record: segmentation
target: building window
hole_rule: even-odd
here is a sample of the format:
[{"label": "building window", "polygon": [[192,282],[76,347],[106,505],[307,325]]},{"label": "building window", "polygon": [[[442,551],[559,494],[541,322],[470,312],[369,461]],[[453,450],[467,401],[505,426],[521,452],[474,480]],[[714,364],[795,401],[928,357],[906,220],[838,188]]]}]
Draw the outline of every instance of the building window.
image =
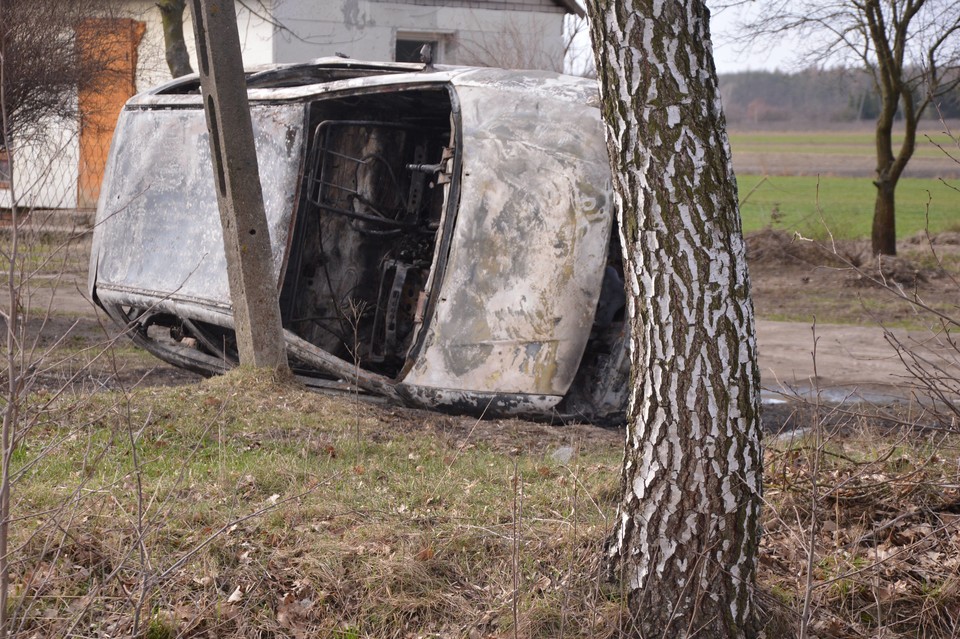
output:
[{"label": "building window", "polygon": [[395,62],[421,62],[421,50],[424,45],[430,45],[432,52],[432,57],[434,62],[439,61],[439,40],[413,39],[401,39],[399,36],[396,41],[395,54]]},{"label": "building window", "polygon": [[421,62],[421,50],[424,45],[429,45],[431,49],[432,62],[438,64],[453,63],[449,58],[455,57],[456,43],[456,32],[448,30],[412,31],[397,30],[395,36],[394,61],[399,62],[412,62],[417,63]]}]

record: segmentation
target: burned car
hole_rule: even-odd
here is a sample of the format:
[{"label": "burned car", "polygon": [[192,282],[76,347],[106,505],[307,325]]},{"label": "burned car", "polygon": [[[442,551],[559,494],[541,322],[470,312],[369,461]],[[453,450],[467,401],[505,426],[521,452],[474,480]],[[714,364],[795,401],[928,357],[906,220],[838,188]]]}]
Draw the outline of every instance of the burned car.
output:
[{"label": "burned car", "polygon": [[[628,387],[623,284],[609,170],[595,82],[551,73],[404,64],[374,64],[336,58],[247,72],[247,85],[290,368],[312,387],[370,393],[415,406],[488,415],[561,416],[598,422],[622,420]],[[174,365],[205,374],[217,374],[237,364],[227,272],[199,80],[190,75],[131,98],[119,118],[101,192],[92,249],[89,286],[92,299],[142,347]]]}]

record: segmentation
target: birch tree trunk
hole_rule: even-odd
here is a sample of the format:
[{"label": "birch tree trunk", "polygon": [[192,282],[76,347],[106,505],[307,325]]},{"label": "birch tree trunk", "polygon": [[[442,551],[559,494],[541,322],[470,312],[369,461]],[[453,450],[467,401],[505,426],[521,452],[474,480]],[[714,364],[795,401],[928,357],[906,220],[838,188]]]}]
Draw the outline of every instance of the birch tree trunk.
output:
[{"label": "birch tree trunk", "polygon": [[756,634],[752,599],[758,543],[761,476],[759,389],[754,320],[734,178],[709,36],[709,13],[701,0],[589,0],[589,11],[624,249],[634,384],[630,405],[618,521],[607,547],[611,574],[623,581],[632,615],[626,632],[639,637],[742,637]]}]

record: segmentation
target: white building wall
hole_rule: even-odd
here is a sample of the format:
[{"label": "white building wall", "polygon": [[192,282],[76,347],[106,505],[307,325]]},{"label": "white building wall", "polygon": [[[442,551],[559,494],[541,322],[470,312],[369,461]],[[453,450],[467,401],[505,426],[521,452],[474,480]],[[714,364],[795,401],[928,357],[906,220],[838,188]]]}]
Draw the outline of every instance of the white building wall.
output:
[{"label": "white building wall", "polygon": [[12,142],[10,149],[13,168],[13,190],[0,188],[0,208],[10,208],[13,204],[12,193],[16,193],[17,205],[26,209],[43,208],[75,208],[77,204],[78,160],[79,156],[78,129],[75,121],[50,120],[35,130],[17,136]]},{"label": "white building wall", "polygon": [[277,21],[290,31],[277,31],[274,48],[276,62],[296,62],[341,53],[357,59],[380,61],[393,61],[397,35],[441,40],[441,50],[434,60],[439,63],[559,70],[563,68],[563,14],[555,12],[425,6],[363,0],[334,0],[320,11],[316,0],[278,0],[275,10]]},{"label": "white building wall", "polygon": [[[144,22],[146,26],[146,31],[138,49],[137,91],[142,91],[172,79],[166,63],[161,16],[154,0],[126,0],[122,12],[125,16]],[[245,66],[275,63],[273,49],[274,25],[266,19],[272,12],[273,0],[246,3],[255,10],[256,14],[238,2],[236,6],[241,48]],[[192,68],[197,71],[197,57],[189,2],[184,15],[184,34]]]}]

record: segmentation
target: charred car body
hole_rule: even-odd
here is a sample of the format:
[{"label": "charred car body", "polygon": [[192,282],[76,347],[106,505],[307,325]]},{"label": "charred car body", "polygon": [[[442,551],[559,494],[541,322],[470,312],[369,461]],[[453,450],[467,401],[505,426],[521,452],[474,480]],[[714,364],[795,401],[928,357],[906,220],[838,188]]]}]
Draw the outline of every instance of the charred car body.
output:
[{"label": "charred car body", "polygon": [[[597,422],[622,420],[628,385],[623,288],[608,165],[594,82],[555,74],[322,59],[309,64],[273,67],[247,74],[248,91],[288,353],[292,369],[312,386],[346,390],[354,388],[416,406],[466,412],[547,417],[560,414]],[[117,322],[128,327],[135,342],[170,363],[205,374],[219,373],[237,364],[228,280],[199,82],[194,75],[131,98],[118,121],[98,208],[89,281],[92,298]]]}]

